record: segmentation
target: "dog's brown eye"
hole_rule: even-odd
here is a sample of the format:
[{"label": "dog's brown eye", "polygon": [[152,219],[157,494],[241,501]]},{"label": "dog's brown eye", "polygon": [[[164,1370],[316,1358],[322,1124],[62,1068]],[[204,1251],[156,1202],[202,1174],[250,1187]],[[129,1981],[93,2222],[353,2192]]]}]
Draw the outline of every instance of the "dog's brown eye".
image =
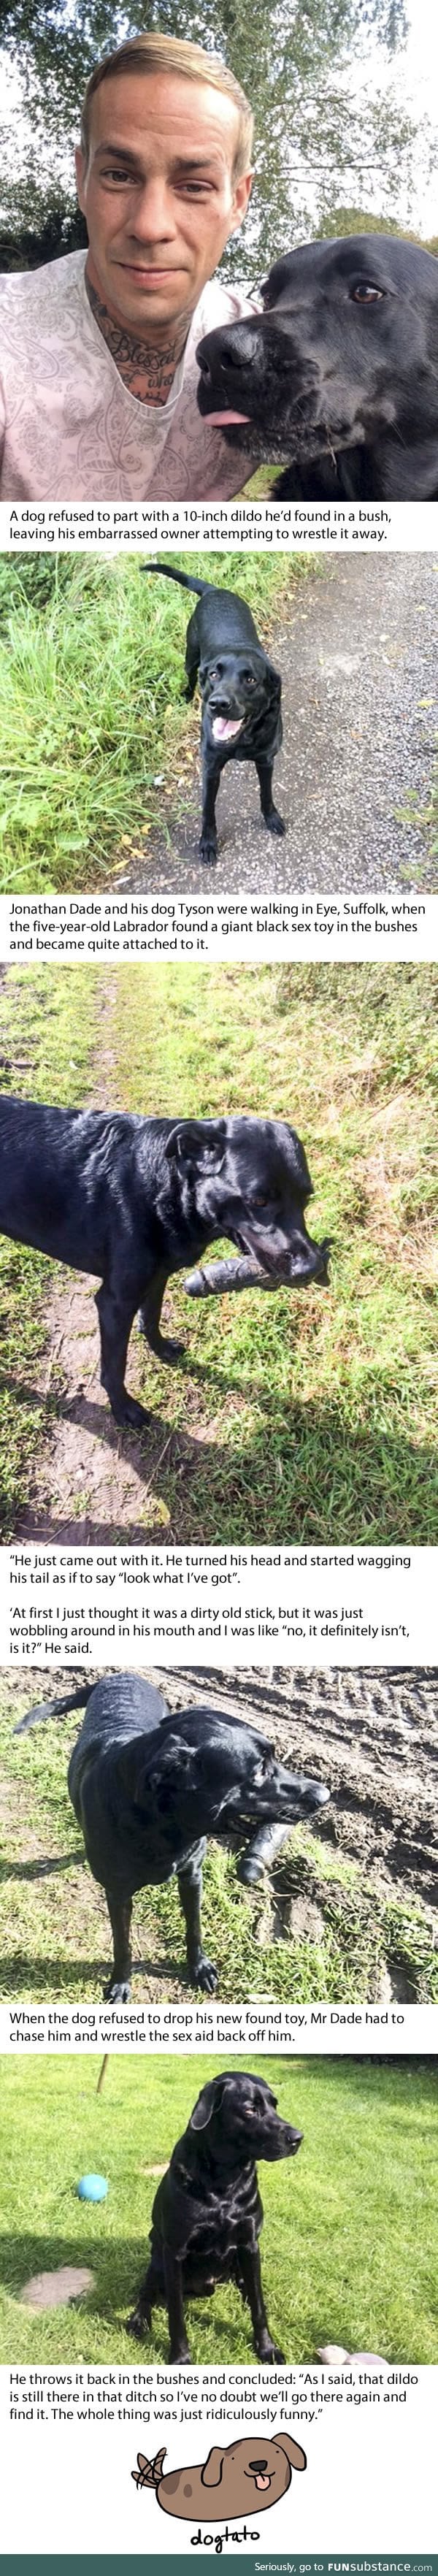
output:
[{"label": "dog's brown eye", "polygon": [[352,299],[360,303],[369,304],[379,300],[383,300],[383,292],[370,282],[365,281],[353,287],[352,294]]},{"label": "dog's brown eye", "polygon": [[262,1193],[258,1193],[254,1197],[251,1203],[253,1206],[267,1208],[270,1204],[269,1196]]}]

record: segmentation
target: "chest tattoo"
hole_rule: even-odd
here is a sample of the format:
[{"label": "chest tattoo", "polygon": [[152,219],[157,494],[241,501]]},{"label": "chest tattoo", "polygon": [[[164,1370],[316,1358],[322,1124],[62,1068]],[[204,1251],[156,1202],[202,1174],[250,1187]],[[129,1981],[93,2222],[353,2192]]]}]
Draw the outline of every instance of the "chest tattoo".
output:
[{"label": "chest tattoo", "polygon": [[159,407],[166,403],[187,336],[187,320],[174,326],[169,338],[158,347],[150,346],[145,338],[137,339],[111,316],[88,277],[86,275],[86,289],[91,310],[126,388],[141,402]]}]

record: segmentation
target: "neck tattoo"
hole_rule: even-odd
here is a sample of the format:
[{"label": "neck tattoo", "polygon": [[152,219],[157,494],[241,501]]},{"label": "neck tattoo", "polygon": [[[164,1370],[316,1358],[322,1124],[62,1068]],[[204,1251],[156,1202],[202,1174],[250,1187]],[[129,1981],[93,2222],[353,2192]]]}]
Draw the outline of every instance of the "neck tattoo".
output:
[{"label": "neck tattoo", "polygon": [[158,347],[151,346],[145,339],[137,339],[126,329],[112,318],[86,272],[86,289],[91,310],[126,388],[141,402],[159,407],[165,404],[171,389],[175,373],[187,339],[189,326],[186,319],[172,326],[172,336]]}]

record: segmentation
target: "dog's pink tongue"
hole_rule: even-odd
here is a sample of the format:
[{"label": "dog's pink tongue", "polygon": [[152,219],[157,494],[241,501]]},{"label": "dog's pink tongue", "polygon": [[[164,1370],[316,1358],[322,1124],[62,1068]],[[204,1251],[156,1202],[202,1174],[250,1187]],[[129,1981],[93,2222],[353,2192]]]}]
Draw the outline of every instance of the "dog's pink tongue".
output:
[{"label": "dog's pink tongue", "polygon": [[233,424],[246,423],[250,416],[228,408],[225,410],[212,412],[206,415],[208,426],[225,426]]},{"label": "dog's pink tongue", "polygon": [[257,2490],[264,2491],[270,2486],[270,2479],[268,2475],[257,2474],[255,2478],[255,2482]]},{"label": "dog's pink tongue", "polygon": [[218,716],[213,719],[212,726],[212,731],[214,739],[230,739],[236,736],[242,728],[242,724],[243,720],[233,720]]}]

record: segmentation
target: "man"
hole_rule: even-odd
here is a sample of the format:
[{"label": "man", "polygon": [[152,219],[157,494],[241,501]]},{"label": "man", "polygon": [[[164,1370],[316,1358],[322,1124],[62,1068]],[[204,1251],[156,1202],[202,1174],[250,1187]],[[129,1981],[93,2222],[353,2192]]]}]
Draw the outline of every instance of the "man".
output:
[{"label": "man", "polygon": [[242,224],[251,189],[252,116],[242,89],[218,57],[193,44],[149,33],[124,44],[94,69],[84,99],[81,146],[76,155],[78,198],[87,223],[89,247],[36,271],[0,279],[0,495],[3,500],[90,501],[211,499],[231,495],[242,485],[242,464],[196,410],[196,345],[207,330],[251,310],[251,298],[211,281],[229,236]]}]

